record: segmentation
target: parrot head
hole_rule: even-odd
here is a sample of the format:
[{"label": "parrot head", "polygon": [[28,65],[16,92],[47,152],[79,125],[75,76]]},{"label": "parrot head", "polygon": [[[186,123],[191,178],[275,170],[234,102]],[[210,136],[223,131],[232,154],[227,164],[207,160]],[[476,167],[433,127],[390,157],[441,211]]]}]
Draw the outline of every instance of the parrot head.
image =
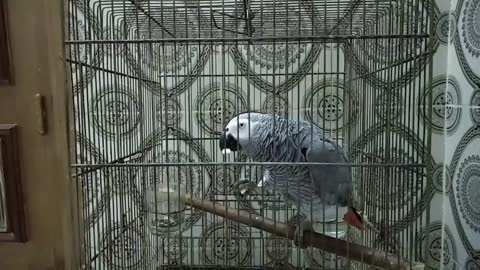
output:
[{"label": "parrot head", "polygon": [[222,152],[227,149],[231,151],[237,151],[242,150],[249,147],[254,139],[258,135],[260,124],[260,120],[264,118],[264,115],[260,113],[241,113],[232,118],[225,127],[221,135],[220,140],[220,148]]}]

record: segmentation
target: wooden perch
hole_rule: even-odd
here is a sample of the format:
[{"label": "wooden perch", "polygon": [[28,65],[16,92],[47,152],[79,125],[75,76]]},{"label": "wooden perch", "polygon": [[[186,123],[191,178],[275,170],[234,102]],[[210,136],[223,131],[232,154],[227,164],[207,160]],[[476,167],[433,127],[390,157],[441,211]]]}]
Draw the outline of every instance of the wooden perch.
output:
[{"label": "wooden perch", "polygon": [[[424,269],[424,264],[417,262],[411,262],[404,258],[378,250],[345,241],[314,232],[305,232],[304,239],[309,239],[308,244],[312,246],[343,257],[348,257],[356,261],[384,269],[395,269],[402,270],[411,269],[420,270]],[[206,200],[194,198],[188,194],[185,197],[185,204],[190,206],[233,221],[237,222],[292,240],[294,239],[295,226],[277,222],[251,213],[244,210],[240,210],[235,208],[228,208],[222,205]]]}]

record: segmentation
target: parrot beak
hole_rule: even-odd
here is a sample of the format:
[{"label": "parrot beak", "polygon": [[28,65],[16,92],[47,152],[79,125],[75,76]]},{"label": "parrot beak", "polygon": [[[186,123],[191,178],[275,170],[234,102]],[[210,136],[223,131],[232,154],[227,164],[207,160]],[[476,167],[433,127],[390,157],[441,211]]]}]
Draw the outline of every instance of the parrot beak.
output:
[{"label": "parrot beak", "polygon": [[230,151],[237,151],[241,149],[240,145],[239,145],[237,140],[230,134],[226,134],[225,130],[221,135],[220,138],[220,147],[221,151],[227,153]]}]

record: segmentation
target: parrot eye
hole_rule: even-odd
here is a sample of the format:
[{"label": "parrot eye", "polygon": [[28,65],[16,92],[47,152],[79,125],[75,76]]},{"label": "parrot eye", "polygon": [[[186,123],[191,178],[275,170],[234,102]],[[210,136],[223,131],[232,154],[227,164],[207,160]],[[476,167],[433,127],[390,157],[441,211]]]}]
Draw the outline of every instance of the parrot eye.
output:
[{"label": "parrot eye", "polygon": [[240,127],[244,127],[244,123],[240,123]]}]

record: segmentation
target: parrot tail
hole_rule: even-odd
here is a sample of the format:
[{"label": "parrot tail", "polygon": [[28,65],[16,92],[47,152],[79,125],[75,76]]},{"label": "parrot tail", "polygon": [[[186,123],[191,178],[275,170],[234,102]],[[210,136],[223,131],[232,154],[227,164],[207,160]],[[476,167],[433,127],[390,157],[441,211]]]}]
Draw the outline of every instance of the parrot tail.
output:
[{"label": "parrot tail", "polygon": [[362,217],[358,213],[354,207],[349,207],[349,208],[348,212],[344,215],[344,221],[350,225],[355,227],[360,230],[364,230],[365,228],[364,221]]}]

